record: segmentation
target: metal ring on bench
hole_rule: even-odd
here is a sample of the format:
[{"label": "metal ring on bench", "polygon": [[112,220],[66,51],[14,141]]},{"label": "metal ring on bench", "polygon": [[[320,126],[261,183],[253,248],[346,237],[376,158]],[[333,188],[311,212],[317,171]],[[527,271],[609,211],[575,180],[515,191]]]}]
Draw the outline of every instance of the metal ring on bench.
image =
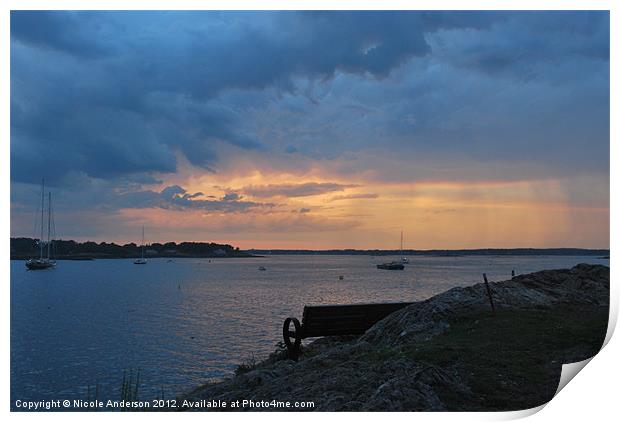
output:
[{"label": "metal ring on bench", "polygon": [[[284,323],[283,328],[283,335],[284,341],[286,345],[290,355],[295,358],[300,349],[301,341],[301,325],[296,318],[287,318]],[[295,328],[295,335],[293,336],[289,329],[291,322],[292,322]],[[291,336],[292,337],[296,338],[293,344],[290,340]]]}]

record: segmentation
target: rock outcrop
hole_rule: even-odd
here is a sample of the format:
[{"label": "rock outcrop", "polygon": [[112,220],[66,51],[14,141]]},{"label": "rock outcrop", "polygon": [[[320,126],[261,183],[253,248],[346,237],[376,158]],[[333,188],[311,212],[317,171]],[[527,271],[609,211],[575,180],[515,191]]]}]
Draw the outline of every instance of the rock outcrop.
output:
[{"label": "rock outcrop", "polygon": [[[491,290],[494,302],[498,308],[509,308],[524,309],[547,308],[564,303],[573,304],[588,304],[600,306],[609,304],[609,267],[598,265],[579,264],[571,269],[549,270],[517,276],[507,281],[490,283]],[[484,283],[480,283],[472,286],[454,288],[424,301],[415,303],[390,315],[370,328],[361,339],[375,345],[389,346],[412,341],[423,341],[443,332],[449,328],[451,320],[459,315],[474,311],[489,309],[490,304]]]}]

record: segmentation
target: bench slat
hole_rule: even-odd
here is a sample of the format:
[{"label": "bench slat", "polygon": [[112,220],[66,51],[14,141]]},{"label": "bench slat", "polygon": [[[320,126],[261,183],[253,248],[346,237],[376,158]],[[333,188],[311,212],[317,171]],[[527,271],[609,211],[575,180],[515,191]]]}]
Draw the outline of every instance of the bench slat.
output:
[{"label": "bench slat", "polygon": [[365,330],[369,328],[381,319],[375,320],[369,320],[350,322],[344,323],[340,322],[336,322],[329,324],[309,324],[303,327],[303,332],[304,334],[310,331],[317,332],[325,331],[326,332],[332,329],[360,329]]},{"label": "bench slat", "polygon": [[340,327],[338,328],[347,327],[367,327],[368,329],[368,324],[372,324],[373,320],[367,319],[362,320],[348,321],[334,321],[323,323],[313,323],[303,326],[303,330],[310,330],[308,329],[317,330],[323,329],[327,330],[331,327]]},{"label": "bench slat", "polygon": [[391,303],[387,304],[363,305],[328,306],[308,306],[304,307],[304,315],[310,316],[317,315],[341,315],[357,313],[382,312],[399,309],[408,305],[411,303]]},{"label": "bench slat", "polygon": [[335,305],[313,306],[308,306],[304,307],[303,320],[308,320],[316,317],[333,315],[333,316],[337,317],[354,314],[379,314],[390,313],[409,305],[410,303],[387,303],[383,304],[373,304],[351,305]]},{"label": "bench slat", "polygon": [[353,329],[345,327],[346,328],[315,331],[307,331],[309,332],[304,331],[304,338],[317,337],[333,336],[354,335],[360,335],[365,333],[368,328],[366,327],[359,328]]}]

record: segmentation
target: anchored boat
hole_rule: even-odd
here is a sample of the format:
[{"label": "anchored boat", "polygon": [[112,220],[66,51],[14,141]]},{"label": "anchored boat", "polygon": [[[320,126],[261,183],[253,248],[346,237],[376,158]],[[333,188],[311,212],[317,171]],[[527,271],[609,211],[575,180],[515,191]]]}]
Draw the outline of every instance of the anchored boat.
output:
[{"label": "anchored boat", "polygon": [[147,264],[147,260],[144,256],[144,225],[142,228],[142,233],[141,252],[141,258],[134,260],[134,264]]},{"label": "anchored boat", "polygon": [[41,200],[41,231],[39,241],[39,248],[40,252],[38,258],[32,258],[26,261],[25,265],[30,270],[40,270],[56,267],[56,261],[50,259],[52,242],[51,235],[52,220],[51,201],[51,193],[48,193],[48,208],[47,231],[47,242],[44,242],[43,238],[44,226],[45,194],[44,189],[44,181],[42,181]]},{"label": "anchored boat", "polygon": [[401,233],[400,256],[400,262],[396,261],[385,263],[380,264],[376,265],[377,269],[388,270],[404,270],[404,264],[408,263],[408,262],[407,258],[402,257],[403,237],[403,233],[401,229]]},{"label": "anchored boat", "polygon": [[397,262],[393,262],[387,263],[377,264],[377,269],[390,270],[404,270],[404,264]]}]

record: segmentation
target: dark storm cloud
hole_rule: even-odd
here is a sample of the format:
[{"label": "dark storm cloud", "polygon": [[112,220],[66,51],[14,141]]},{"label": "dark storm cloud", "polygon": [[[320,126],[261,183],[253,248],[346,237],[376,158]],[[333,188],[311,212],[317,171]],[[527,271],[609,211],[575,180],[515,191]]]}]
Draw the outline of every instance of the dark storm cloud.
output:
[{"label": "dark storm cloud", "polygon": [[139,172],[175,172],[177,152],[182,152],[192,164],[211,170],[217,161],[216,142],[225,142],[243,149],[269,148],[243,124],[243,104],[221,104],[214,96],[231,89],[263,89],[270,87],[294,92],[293,78],[300,77],[325,80],[339,71],[383,78],[412,57],[421,57],[431,52],[424,33],[443,27],[478,27],[491,24],[491,15],[457,14],[453,16],[402,12],[265,13],[167,12],[58,12],[14,11],[11,15],[11,76],[12,180],[34,182],[42,172],[57,177],[77,170],[91,176],[107,178]]},{"label": "dark storm cloud", "polygon": [[[511,12],[488,15],[494,17],[492,24],[479,28],[445,27],[426,36],[432,52],[422,58],[416,58],[395,69],[390,77],[379,81],[341,74],[326,89],[329,95],[321,95],[320,104],[299,105],[294,97],[288,97],[270,111],[269,118],[288,123],[276,131],[264,130],[265,137],[282,139],[281,148],[291,145],[298,155],[313,159],[340,159],[338,169],[342,177],[359,173],[360,169],[371,170],[375,180],[386,181],[485,179],[561,178],[579,174],[595,174],[609,177],[609,16],[607,12]],[[395,165],[380,157],[402,160],[402,165]],[[362,161],[364,153],[372,157]]]},{"label": "dark storm cloud", "polygon": [[609,57],[609,14],[604,12],[564,11],[542,11],[538,12],[514,12],[502,15],[506,18],[501,23],[496,23],[486,31],[468,31],[458,27],[453,30],[443,30],[443,39],[441,43],[430,42],[436,57],[463,68],[473,68],[490,75],[505,74],[521,79],[539,76],[544,65],[559,65],[563,62],[576,59],[581,61],[593,59],[607,61]]},{"label": "dark storm cloud", "polygon": [[95,31],[87,30],[88,20],[88,14],[83,13],[77,14],[71,12],[45,11],[28,12],[24,11],[13,11],[11,15],[11,36],[24,42],[38,47],[50,49],[86,58],[95,58],[106,54],[106,47],[97,39],[93,37]]},{"label": "dark storm cloud", "polygon": [[[456,163],[463,156],[493,164],[490,177],[499,177],[497,161],[512,161],[519,172],[519,163],[540,164],[538,176],[607,171],[609,139],[609,13],[603,12],[50,12],[21,12],[11,13],[11,180],[37,183],[41,176],[59,180],[75,173],[106,180],[147,180],[151,173],[175,173],[179,154],[202,169],[217,171],[220,160],[231,160],[230,147],[267,154],[284,151],[289,158],[337,159],[346,154],[379,147],[427,164],[431,158],[450,177],[466,177]],[[389,178],[411,180],[405,168],[375,168],[378,179],[382,173],[402,173]],[[466,171],[476,173],[478,166],[472,165]]]}]

